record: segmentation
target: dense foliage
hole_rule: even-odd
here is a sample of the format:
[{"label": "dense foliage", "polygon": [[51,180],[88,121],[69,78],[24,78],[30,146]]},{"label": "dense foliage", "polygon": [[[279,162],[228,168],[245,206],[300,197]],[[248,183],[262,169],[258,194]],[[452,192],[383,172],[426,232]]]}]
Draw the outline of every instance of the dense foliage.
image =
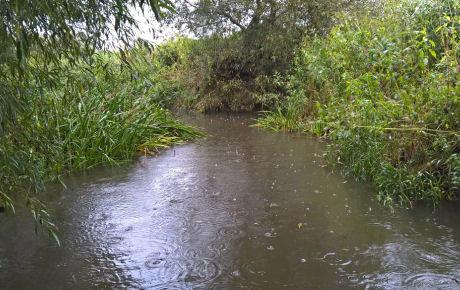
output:
[{"label": "dense foliage", "polygon": [[[150,7],[158,18],[162,15],[161,7],[172,10],[170,0],[143,1],[105,1],[103,5],[95,1],[77,1],[69,0],[55,1],[17,0],[0,2],[0,107],[0,210],[15,211],[15,201],[24,200],[34,217],[36,229],[40,225],[58,240],[55,227],[45,206],[38,197],[47,181],[59,180],[62,175],[76,169],[84,169],[100,164],[113,164],[132,159],[136,150],[147,154],[165,146],[197,137],[198,133],[174,120],[173,116],[156,102],[157,92],[152,81],[156,72],[149,58],[148,46],[128,47],[131,43],[131,27],[136,22],[130,13],[130,4],[143,9]],[[104,52],[115,39],[122,40],[124,48],[117,52]]]},{"label": "dense foliage", "polygon": [[274,129],[309,130],[329,141],[328,156],[333,164],[340,164],[346,173],[350,173],[360,179],[372,181],[376,184],[379,199],[389,206],[397,204],[411,204],[416,200],[432,200],[451,199],[460,197],[460,91],[459,34],[460,30],[459,1],[444,1],[387,1],[380,6],[378,16],[365,13],[358,16],[344,14],[339,25],[335,26],[326,37],[306,37],[297,51],[297,56],[289,75],[280,78],[288,90],[288,94],[275,96],[271,105],[274,112],[267,114],[259,120],[261,125]]},{"label": "dense foliage", "polygon": [[265,34],[269,34],[270,29],[274,28],[280,30],[289,31],[296,30],[303,34],[307,31],[310,33],[322,34],[328,31],[328,29],[333,23],[331,20],[335,12],[344,10],[357,3],[362,3],[363,1],[344,0],[336,1],[327,1],[315,0],[311,1],[293,0],[284,0],[280,1],[266,0],[209,1],[203,0],[192,2],[185,0],[178,0],[176,3],[177,14],[174,15],[173,21],[181,28],[185,27],[196,35],[201,37],[209,35],[218,35],[222,36],[231,34],[237,32],[261,28],[259,32]]},{"label": "dense foliage", "polygon": [[[332,26],[321,33],[312,33],[306,22],[289,22],[292,29],[278,34],[267,25],[259,30],[250,24],[259,10],[264,16],[258,19],[270,18],[271,1],[244,1],[232,3],[218,1],[211,8],[205,0],[191,7],[179,8],[192,19],[183,23],[197,29],[202,38],[195,40],[180,38],[160,47],[169,62],[167,78],[175,83],[176,92],[168,98],[170,104],[193,107],[203,111],[218,110],[230,110],[235,111],[261,109],[266,111],[258,124],[273,130],[310,131],[329,142],[328,157],[332,164],[338,164],[345,173],[375,183],[379,199],[387,205],[412,205],[413,201],[451,199],[460,197],[460,162],[458,157],[460,148],[460,110],[459,15],[459,0],[442,1],[430,0],[422,1],[396,0],[381,2],[369,1],[358,7],[345,3],[347,8],[331,16],[336,9],[327,10],[324,17]],[[209,23],[205,31],[198,23]],[[206,17],[213,10],[213,17]],[[303,40],[296,40],[300,34]],[[295,34],[299,30],[304,33]]]},{"label": "dense foliage", "polygon": [[294,49],[306,34],[325,34],[334,22],[334,13],[347,9],[362,1],[356,0],[326,1],[308,1],[288,0],[282,1],[260,0],[241,0],[236,1],[176,1],[178,14],[171,15],[173,22],[198,36],[199,40],[187,42],[186,46],[174,46],[181,49],[181,69],[175,71],[182,75],[181,79],[193,77],[194,83],[186,82],[184,87],[189,89],[183,96],[190,100],[190,95],[195,96],[193,106],[203,111],[228,110],[237,111],[254,109],[260,103],[257,96],[267,92],[279,93],[279,87],[271,84],[273,74],[284,73],[288,68],[294,56]]},{"label": "dense foliage", "polygon": [[[152,9],[159,19],[165,10],[173,11],[170,0],[144,1],[106,0],[104,6],[94,1],[61,0],[57,1],[15,0],[0,3],[0,142],[0,207],[14,213],[14,201],[23,198],[34,216],[36,226],[41,224],[55,238],[56,228],[38,195],[47,181],[59,181],[63,174],[101,164],[114,164],[131,159],[135,151],[151,153],[164,146],[198,137],[199,133],[178,123],[163,106],[180,106],[204,111],[221,110],[266,110],[258,124],[273,130],[310,131],[330,143],[326,155],[331,162],[359,179],[371,181],[376,185],[379,199],[387,205],[411,204],[417,200],[453,199],[460,197],[460,38],[459,0],[324,1],[270,0],[206,1],[177,1],[177,13],[171,20],[195,33],[200,39],[178,37],[154,49],[140,40],[133,48],[130,25],[136,24],[128,5]],[[124,44],[117,52],[107,50],[115,38]]]}]

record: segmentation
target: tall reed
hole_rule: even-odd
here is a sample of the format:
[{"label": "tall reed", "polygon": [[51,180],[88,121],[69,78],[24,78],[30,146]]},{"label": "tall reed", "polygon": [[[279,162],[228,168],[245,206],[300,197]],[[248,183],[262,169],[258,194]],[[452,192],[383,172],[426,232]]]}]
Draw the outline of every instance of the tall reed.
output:
[{"label": "tall reed", "polygon": [[[41,89],[37,86],[32,90],[35,94],[26,95],[28,106],[23,110],[18,112],[15,119],[6,124],[4,132],[0,136],[0,206],[14,214],[14,202],[24,196],[27,205],[35,219],[35,229],[41,226],[58,241],[56,225],[52,223],[44,203],[40,201],[39,194],[43,191],[45,183],[51,181],[61,181],[62,175],[100,165],[116,165],[133,159],[136,151],[153,154],[163,148],[202,136],[199,132],[178,122],[171,113],[160,105],[157,100],[157,91],[152,80],[155,76],[155,67],[147,49],[139,47],[130,51],[123,52],[120,58],[119,53],[107,53],[96,55],[94,59],[87,63],[83,62],[60,70],[59,75],[52,89]],[[29,87],[34,88],[32,79]]]}]

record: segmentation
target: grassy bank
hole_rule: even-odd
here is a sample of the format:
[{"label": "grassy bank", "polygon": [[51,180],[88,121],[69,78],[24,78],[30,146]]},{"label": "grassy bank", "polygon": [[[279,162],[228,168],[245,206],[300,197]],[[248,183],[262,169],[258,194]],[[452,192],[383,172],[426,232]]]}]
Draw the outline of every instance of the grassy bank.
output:
[{"label": "grassy bank", "polygon": [[[62,176],[70,174],[73,170],[82,170],[101,165],[115,165],[132,160],[136,152],[144,154],[155,154],[162,148],[201,136],[197,131],[178,122],[170,112],[163,107],[159,100],[168,88],[156,81],[162,74],[152,54],[147,48],[140,46],[129,51],[94,54],[90,60],[71,65],[61,64],[50,86],[43,87],[33,79],[21,80],[27,87],[26,94],[17,97],[17,109],[12,112],[8,119],[4,117],[0,137],[0,206],[14,213],[14,201],[25,197],[26,203],[34,217],[36,227],[42,225],[51,235],[55,235],[56,227],[52,222],[44,204],[39,200],[39,194],[43,191],[45,183],[60,181]],[[8,76],[6,71],[1,75]],[[10,108],[3,103],[4,108]]]},{"label": "grassy bank", "polygon": [[411,205],[418,200],[430,200],[434,202],[445,199],[460,198],[460,38],[460,10],[458,1],[386,1],[372,14],[364,12],[353,15],[342,15],[339,24],[325,37],[307,37],[297,50],[295,61],[289,73],[281,80],[289,92],[285,95],[278,95],[272,110],[259,119],[260,125],[275,130],[292,130],[309,131],[326,140],[329,144],[327,156],[331,164],[340,166],[344,173],[354,175],[357,179],[371,181],[376,185],[379,199],[386,205]]},{"label": "grassy bank", "polygon": [[204,111],[236,111],[263,110],[259,125],[271,130],[308,131],[329,142],[326,156],[331,165],[339,167],[346,174],[375,183],[380,201],[391,207],[398,205],[411,206],[418,200],[436,201],[459,198],[460,194],[460,61],[460,10],[458,1],[425,1],[395,0],[378,3],[370,1],[336,16],[331,30],[319,34],[305,33],[273,33],[269,31],[242,31],[223,36],[216,35],[194,40],[179,38],[159,47],[156,59],[164,72],[159,83],[166,104]]}]

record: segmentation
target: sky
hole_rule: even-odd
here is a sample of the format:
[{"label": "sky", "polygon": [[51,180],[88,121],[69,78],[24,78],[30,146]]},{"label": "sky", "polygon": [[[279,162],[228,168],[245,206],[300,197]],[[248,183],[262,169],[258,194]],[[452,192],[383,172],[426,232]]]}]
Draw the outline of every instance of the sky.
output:
[{"label": "sky", "polygon": [[[166,41],[166,40],[175,36],[178,31],[174,27],[168,26],[165,24],[160,24],[155,18],[153,14],[150,10],[146,10],[144,15],[140,9],[136,9],[132,8],[131,11],[132,14],[138,23],[139,29],[135,29],[135,33],[136,37],[139,37],[155,44],[159,44]],[[155,33],[151,32],[153,27],[154,32]]]}]

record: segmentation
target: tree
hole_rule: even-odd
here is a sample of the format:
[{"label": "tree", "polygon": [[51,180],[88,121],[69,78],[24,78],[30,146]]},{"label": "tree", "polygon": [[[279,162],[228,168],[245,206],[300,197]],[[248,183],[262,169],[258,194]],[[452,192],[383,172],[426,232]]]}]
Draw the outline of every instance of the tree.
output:
[{"label": "tree", "polygon": [[284,30],[297,29],[301,29],[306,32],[320,34],[326,32],[333,24],[333,17],[334,13],[348,9],[360,0],[347,0],[331,1],[315,0],[311,1],[295,0],[241,0],[231,1],[209,0],[200,0],[195,3],[188,0],[178,0],[176,3],[178,14],[173,19],[179,27],[188,29],[198,36],[204,36],[212,34],[227,35],[234,32],[251,30],[258,27],[258,26],[283,28]]},{"label": "tree", "polygon": [[[1,92],[0,130],[4,130],[4,123],[13,116],[7,113],[12,113],[22,100],[17,95],[21,95],[27,86],[27,81],[31,79],[43,86],[53,81],[53,74],[48,63],[53,63],[52,71],[61,65],[63,58],[74,64],[80,59],[89,60],[94,51],[107,48],[111,40],[118,38],[127,45],[132,37],[132,27],[136,26],[136,22],[130,12],[130,6],[143,10],[151,8],[158,20],[163,16],[162,8],[173,11],[171,0],[133,0],[129,1],[115,0],[96,1],[92,0],[83,1],[77,0],[12,0],[0,2],[0,66],[0,81],[3,88]],[[30,62],[31,58],[44,60],[45,66],[40,62]],[[29,74],[32,78],[27,78],[23,74]]]},{"label": "tree", "polygon": [[[203,40],[206,46],[198,53],[203,56],[203,64],[194,66],[209,70],[200,74],[208,77],[204,80],[197,83],[204,84],[199,86],[201,96],[210,100],[201,103],[210,103],[218,104],[219,109],[228,109],[233,110],[237,108],[252,109],[257,102],[254,96],[266,93],[281,93],[267,88],[261,88],[261,79],[265,83],[276,83],[269,79],[276,73],[284,74],[288,70],[294,55],[294,49],[307,34],[325,34],[334,23],[334,14],[352,7],[356,2],[365,0],[341,0],[335,1],[313,0],[309,1],[301,0],[237,0],[233,1],[221,0],[177,0],[175,4],[177,13],[168,18],[169,23],[174,23],[180,29],[189,31]],[[200,109],[212,110],[212,107],[199,105]],[[242,106],[235,106],[236,103],[245,104]],[[209,99],[220,99],[216,102]]]},{"label": "tree", "polygon": [[[276,71],[284,71],[293,57],[293,49],[306,34],[325,34],[334,23],[334,13],[350,10],[355,5],[366,0],[342,0],[334,1],[314,0],[310,1],[298,0],[240,0],[232,1],[210,0],[201,0],[194,2],[187,0],[176,0],[176,6],[177,14],[168,20],[175,23],[181,29],[186,29],[200,37],[204,37],[213,35],[226,36],[237,33],[241,35],[241,47],[239,54],[246,60],[252,60],[251,71],[257,74],[271,74]],[[247,67],[247,64],[239,67]]]},{"label": "tree", "polygon": [[[103,50],[109,49],[115,38],[128,47],[133,37],[132,28],[136,26],[136,21],[130,12],[133,7],[143,10],[151,9],[158,20],[163,16],[166,10],[173,11],[173,3],[169,0],[100,0],[5,0],[0,2],[0,184],[0,208],[14,212],[13,201],[10,197],[12,193],[20,191],[25,194],[25,199],[35,219],[36,228],[41,225],[58,240],[55,231],[55,226],[51,221],[44,205],[37,197],[43,186],[44,179],[32,164],[50,167],[49,160],[42,160],[34,153],[34,149],[44,146],[35,140],[31,140],[30,136],[35,134],[37,124],[32,117],[31,108],[39,106],[63,79],[68,82],[69,74],[65,73],[71,69],[83,69],[82,63],[91,65],[94,55]],[[122,57],[124,51],[120,49]]]}]

